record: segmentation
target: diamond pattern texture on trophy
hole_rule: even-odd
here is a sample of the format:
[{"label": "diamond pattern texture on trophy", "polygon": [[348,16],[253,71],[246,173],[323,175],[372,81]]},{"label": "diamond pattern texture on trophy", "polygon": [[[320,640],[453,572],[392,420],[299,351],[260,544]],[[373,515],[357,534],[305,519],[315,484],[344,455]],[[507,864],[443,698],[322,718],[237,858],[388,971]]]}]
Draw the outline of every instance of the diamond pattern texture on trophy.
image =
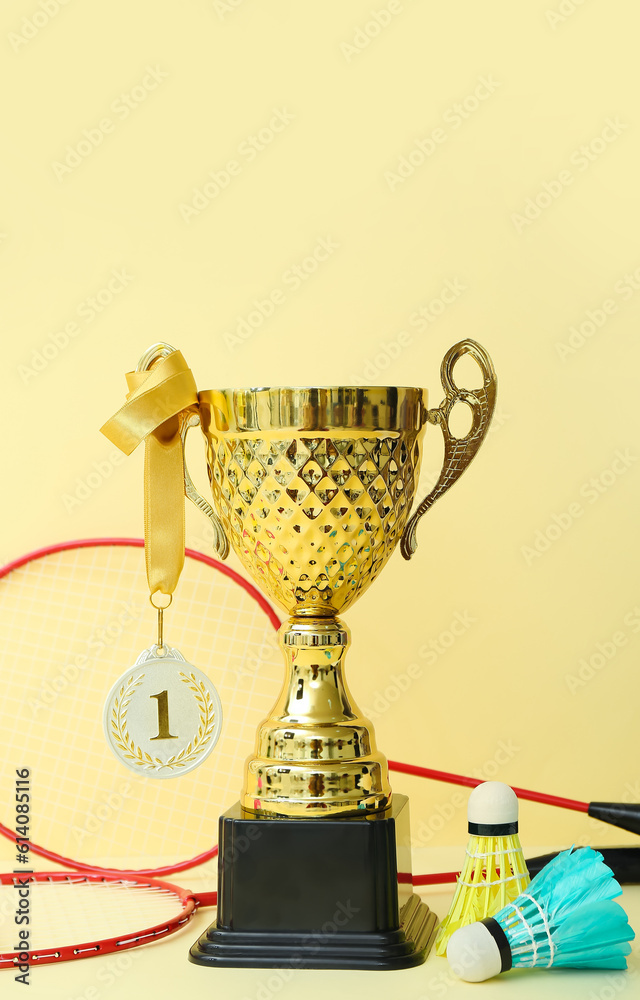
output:
[{"label": "diamond pattern texture on trophy", "polygon": [[[348,608],[362,588],[368,586],[385,565],[406,522],[419,472],[420,456],[416,431],[394,436],[346,438],[324,437],[281,439],[218,437],[212,428],[207,460],[212,473],[212,489],[225,525],[240,556],[246,550],[246,566],[275,600],[290,610],[321,612],[335,614]],[[305,568],[296,557],[297,538],[304,535]],[[315,551],[319,559],[308,558]]]}]

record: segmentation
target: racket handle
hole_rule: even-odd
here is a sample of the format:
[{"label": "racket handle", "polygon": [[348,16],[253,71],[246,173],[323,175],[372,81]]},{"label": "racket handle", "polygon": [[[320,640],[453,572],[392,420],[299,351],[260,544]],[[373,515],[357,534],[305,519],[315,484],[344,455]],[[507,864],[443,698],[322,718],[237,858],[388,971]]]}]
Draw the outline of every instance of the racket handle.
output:
[{"label": "racket handle", "polygon": [[[617,881],[621,884],[640,884],[640,847],[606,847],[604,848],[593,848],[602,854],[604,862],[611,868]],[[552,860],[556,857],[558,853],[551,853],[546,855],[535,857],[526,861],[529,872],[532,878],[536,875]]]},{"label": "racket handle", "polygon": [[640,835],[640,803],[621,803],[589,802],[588,816]]}]

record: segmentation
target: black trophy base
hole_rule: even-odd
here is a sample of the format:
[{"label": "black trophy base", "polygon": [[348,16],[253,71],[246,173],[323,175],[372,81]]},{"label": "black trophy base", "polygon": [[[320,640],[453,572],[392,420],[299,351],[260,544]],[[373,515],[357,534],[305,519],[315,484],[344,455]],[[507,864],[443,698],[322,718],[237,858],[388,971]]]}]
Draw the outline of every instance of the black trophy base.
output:
[{"label": "black trophy base", "polygon": [[394,795],[391,806],[382,815],[300,819],[266,818],[243,813],[238,803],[220,818],[217,922],[190,948],[189,959],[199,965],[225,967],[391,970],[413,967],[424,962],[435,936],[437,918],[412,890],[408,801],[406,796]]}]

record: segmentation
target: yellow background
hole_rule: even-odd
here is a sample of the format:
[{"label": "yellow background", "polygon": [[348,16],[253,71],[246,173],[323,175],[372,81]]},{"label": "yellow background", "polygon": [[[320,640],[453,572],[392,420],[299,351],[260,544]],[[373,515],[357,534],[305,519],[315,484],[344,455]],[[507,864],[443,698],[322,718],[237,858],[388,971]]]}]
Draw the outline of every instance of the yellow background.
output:
[{"label": "yellow background", "polygon": [[[112,3],[5,0],[0,16],[4,194],[0,221],[3,298],[3,412],[2,561],[58,539],[142,533],[142,454],[113,465],[113,448],[97,429],[123,401],[124,376],[150,342],[167,340],[182,350],[200,386],[367,383],[427,386],[432,406],[440,402],[439,362],[451,343],[470,335],[487,347],[498,371],[499,397],[493,430],[465,478],[420,523],[418,552],[408,565],[397,552],[380,580],[346,617],[354,635],[348,674],[357,702],[373,711],[380,747],[393,759],[490,777],[583,800],[640,799],[637,753],[640,627],[637,530],[640,411],[638,400],[640,285],[638,230],[637,8],[630,2],[551,0],[378,4],[271,0]],[[410,794],[415,836],[424,847],[464,843],[465,811],[451,787],[395,776],[394,787]],[[576,814],[523,803],[520,827],[524,844],[623,843],[633,838]],[[228,335],[277,289],[280,302],[246,341],[234,345]],[[446,631],[457,614],[474,621],[433,663],[419,651]],[[336,247],[297,288],[286,276],[325,239]],[[80,504],[68,501],[98,463],[111,463],[112,474]],[[432,482],[442,456],[438,430],[428,427],[423,485]],[[88,301],[108,286],[113,271],[128,275],[99,313]],[[203,523],[196,511],[188,514],[187,543],[204,549]],[[190,445],[192,475],[206,482],[201,449]],[[446,282],[460,290],[453,303],[437,305]],[[267,131],[277,111],[291,119],[279,132]],[[421,674],[402,692],[404,674],[414,662]],[[80,143],[79,165],[59,166]],[[254,157],[246,152],[251,137],[262,133]],[[122,94],[134,105],[124,117]]]}]

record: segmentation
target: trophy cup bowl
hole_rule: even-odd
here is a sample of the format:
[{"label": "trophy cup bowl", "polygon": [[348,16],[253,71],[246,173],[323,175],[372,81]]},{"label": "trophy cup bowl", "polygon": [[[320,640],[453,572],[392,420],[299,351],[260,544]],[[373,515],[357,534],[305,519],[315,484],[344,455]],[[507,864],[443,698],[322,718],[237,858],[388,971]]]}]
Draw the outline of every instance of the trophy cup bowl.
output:
[{"label": "trophy cup bowl", "polygon": [[377,576],[396,546],[412,504],[420,465],[420,443],[427,417],[424,392],[416,388],[277,388],[199,392],[199,403],[214,504],[233,547],[246,569],[269,597],[297,618],[333,618],[346,610]]},{"label": "trophy cup bowl", "polygon": [[[241,799],[220,817],[217,922],[190,948],[190,959],[200,965],[223,966],[391,969],[422,963],[435,933],[436,917],[412,890],[408,799],[390,792],[387,761],[377,748],[372,724],[357,708],[344,678],[344,659],[351,637],[340,617],[380,573],[398,543],[407,560],[416,549],[416,527],[423,514],[456,481],[474,457],[486,433],[495,404],[496,378],[490,358],[477,342],[465,339],[447,351],[440,369],[445,398],[437,408],[428,409],[426,390],[408,387],[294,387],[206,390],[177,415],[180,435],[199,422],[205,438],[213,507],[197,493],[185,467],[185,492],[212,521],[216,552],[225,559],[231,545],[247,572],[289,616],[278,632],[286,666],[285,684],[270,715],[259,727],[254,753],[246,761]],[[423,438],[427,423],[440,425],[444,438],[444,465],[435,486],[411,513],[419,479]],[[482,371],[482,386],[472,390],[457,387],[453,367],[465,353],[474,358]],[[182,379],[181,359],[155,389],[166,394],[149,426],[174,413],[172,379]],[[450,411],[461,402],[471,408],[472,424],[464,438],[454,437],[449,426]],[[144,372],[174,349],[157,343],[142,357],[137,370]]]}]

